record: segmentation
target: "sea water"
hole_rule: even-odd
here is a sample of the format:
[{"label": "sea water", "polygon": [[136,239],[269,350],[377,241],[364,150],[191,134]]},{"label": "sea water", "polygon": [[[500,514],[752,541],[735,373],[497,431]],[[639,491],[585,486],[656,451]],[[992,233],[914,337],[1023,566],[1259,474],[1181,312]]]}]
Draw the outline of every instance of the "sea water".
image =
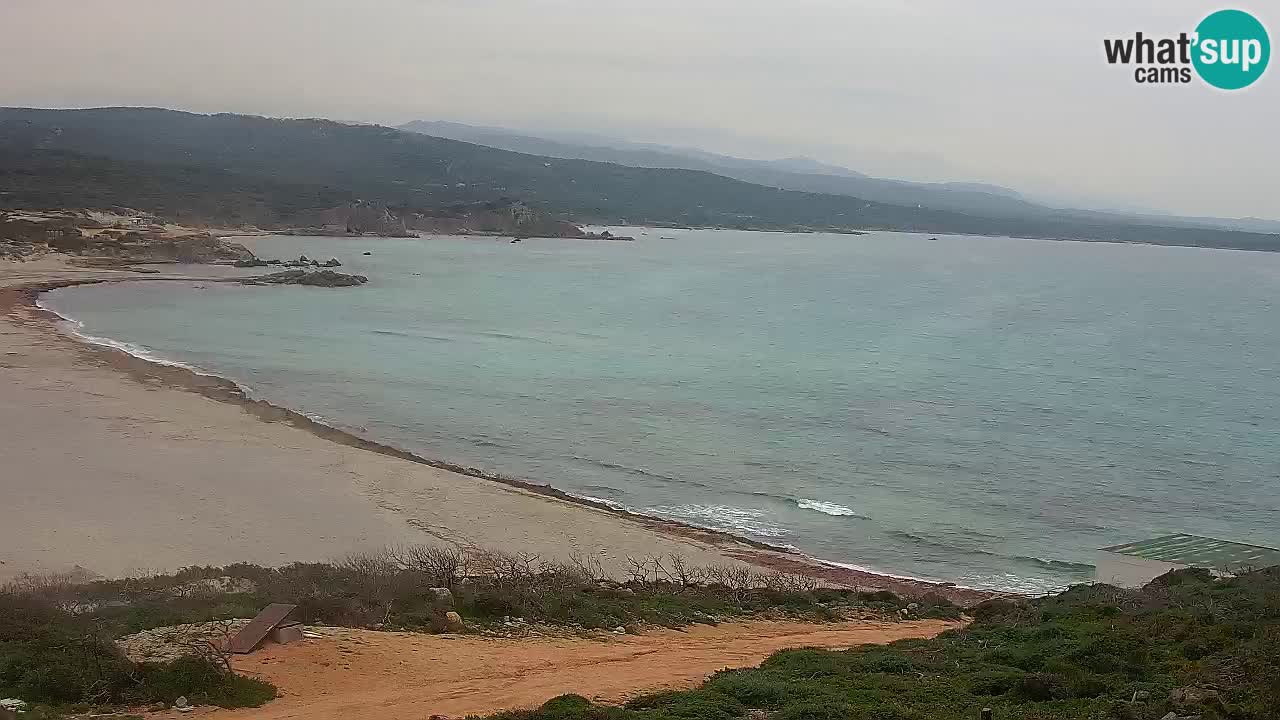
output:
[{"label": "sea water", "polygon": [[1095,548],[1171,531],[1275,545],[1280,535],[1280,254],[1136,245],[875,233],[860,236],[630,228],[636,242],[571,240],[271,238],[258,243],[262,257],[339,257],[345,270],[370,276],[368,286],[344,289],[149,282],[62,289],[46,296],[46,305],[84,324],[81,332],[234,379],[260,397],[416,453],[547,484],[621,507],[726,531],[859,567],[980,587],[1039,592],[1090,578]]}]

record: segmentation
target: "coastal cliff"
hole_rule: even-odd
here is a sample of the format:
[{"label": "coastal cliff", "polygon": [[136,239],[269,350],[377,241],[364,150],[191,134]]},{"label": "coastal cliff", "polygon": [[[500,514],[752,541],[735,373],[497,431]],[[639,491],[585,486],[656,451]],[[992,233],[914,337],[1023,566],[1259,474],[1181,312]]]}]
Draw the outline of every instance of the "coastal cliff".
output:
[{"label": "coastal cliff", "polygon": [[0,214],[0,257],[19,259],[55,252],[104,263],[230,263],[252,259],[254,254],[242,245],[216,237],[208,232],[161,224],[154,218],[82,211],[36,212],[19,211]]},{"label": "coastal cliff", "polygon": [[357,201],[294,219],[286,234],[298,235],[416,237],[422,234],[432,234],[531,237],[586,238],[594,237],[576,225],[521,202],[500,199],[492,201],[456,204],[436,209],[396,207],[361,201]]}]

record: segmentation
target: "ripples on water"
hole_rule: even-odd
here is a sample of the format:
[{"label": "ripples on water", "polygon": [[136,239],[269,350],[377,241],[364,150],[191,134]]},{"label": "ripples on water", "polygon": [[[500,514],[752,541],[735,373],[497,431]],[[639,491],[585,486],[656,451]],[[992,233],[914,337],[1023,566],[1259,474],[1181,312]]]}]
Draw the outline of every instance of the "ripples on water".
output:
[{"label": "ripples on water", "polygon": [[420,453],[550,484],[605,503],[735,532],[849,565],[986,587],[1039,591],[1090,577],[1094,547],[1179,530],[1274,545],[1280,500],[1280,342],[1272,302],[1280,287],[1280,255],[1182,248],[901,235],[833,236],[665,230],[630,243],[567,241],[275,239],[260,254],[335,256],[372,282],[353,291],[207,285],[200,291],[160,283],[71,288],[47,296],[50,306],[85,323],[83,332],[231,377],[264,397]]}]

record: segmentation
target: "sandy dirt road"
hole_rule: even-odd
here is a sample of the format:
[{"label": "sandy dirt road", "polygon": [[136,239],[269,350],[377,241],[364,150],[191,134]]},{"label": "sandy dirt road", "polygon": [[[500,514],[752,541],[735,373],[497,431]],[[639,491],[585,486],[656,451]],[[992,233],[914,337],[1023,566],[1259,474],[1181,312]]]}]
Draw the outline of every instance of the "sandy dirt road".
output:
[{"label": "sandy dirt road", "polygon": [[930,637],[959,624],[945,621],[927,620],[901,623],[860,621],[821,625],[790,622],[749,622],[695,627],[686,631],[656,630],[640,636],[610,636],[603,640],[554,638],[502,639],[323,629],[333,636],[264,649],[237,662],[238,671],[269,680],[280,688],[284,696],[262,708],[236,711],[203,710],[190,714],[215,720],[345,720],[426,719],[435,714],[454,717],[536,706],[557,695],[575,692],[602,702],[614,702],[659,689],[692,687],[720,668],[754,666],[777,650],[799,647],[845,648],[868,643],[883,643],[905,638]]}]

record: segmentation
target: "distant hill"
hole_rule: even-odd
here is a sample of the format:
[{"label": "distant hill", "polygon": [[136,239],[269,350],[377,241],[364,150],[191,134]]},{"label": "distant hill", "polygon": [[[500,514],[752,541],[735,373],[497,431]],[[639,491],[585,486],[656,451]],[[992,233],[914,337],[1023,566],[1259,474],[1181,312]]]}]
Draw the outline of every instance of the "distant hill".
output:
[{"label": "distant hill", "polygon": [[562,137],[542,137],[505,129],[439,121],[414,121],[401,126],[405,130],[520,152],[557,157],[611,162],[630,166],[703,170],[752,183],[798,191],[847,195],[883,203],[930,208],[992,217],[1109,224],[1116,223],[1210,228],[1268,233],[1280,232],[1280,221],[1246,218],[1183,217],[1161,214],[1060,208],[1026,198],[1015,190],[985,183],[967,182],[922,183],[871,177],[853,170],[806,158],[754,160],[731,157],[698,150],[632,142],[595,135],[583,135],[580,142],[568,142]]},{"label": "distant hill", "polygon": [[846,195],[883,203],[971,213],[1019,216],[1036,210],[1037,206],[1023,200],[1015,190],[976,183],[919,183],[873,178],[850,169],[805,158],[789,158],[777,160],[750,160],[689,149],[598,138],[599,145],[573,143],[495,128],[440,121],[415,121],[399,126],[405,130],[525,153],[569,159],[581,159],[639,167],[701,170],[756,184],[798,191]]},{"label": "distant hill", "polygon": [[52,149],[13,149],[0,142],[0,209],[129,208],[144,210],[169,219],[190,223],[267,226],[292,218],[305,219],[330,208],[353,202],[353,192],[305,183],[289,183],[233,173],[213,167],[184,164],[158,165]]},{"label": "distant hill", "polygon": [[[789,230],[893,229],[902,231],[1127,241],[1256,249],[1280,249],[1280,236],[1267,234],[1101,222],[1068,218],[989,217],[925,207],[890,204],[842,194],[792,191],[737,180],[702,170],[649,168],[527,154],[378,126],[345,124],[324,120],[286,120],[229,114],[203,115],[158,109],[41,110],[0,108],[0,150],[7,159],[0,176],[0,204],[14,208],[38,190],[43,203],[81,206],[96,198],[152,210],[162,205],[175,213],[197,207],[235,217],[269,214],[282,223],[331,199],[364,201],[412,211],[509,197],[578,222],[637,223]],[[216,208],[206,194],[220,199]]]}]

